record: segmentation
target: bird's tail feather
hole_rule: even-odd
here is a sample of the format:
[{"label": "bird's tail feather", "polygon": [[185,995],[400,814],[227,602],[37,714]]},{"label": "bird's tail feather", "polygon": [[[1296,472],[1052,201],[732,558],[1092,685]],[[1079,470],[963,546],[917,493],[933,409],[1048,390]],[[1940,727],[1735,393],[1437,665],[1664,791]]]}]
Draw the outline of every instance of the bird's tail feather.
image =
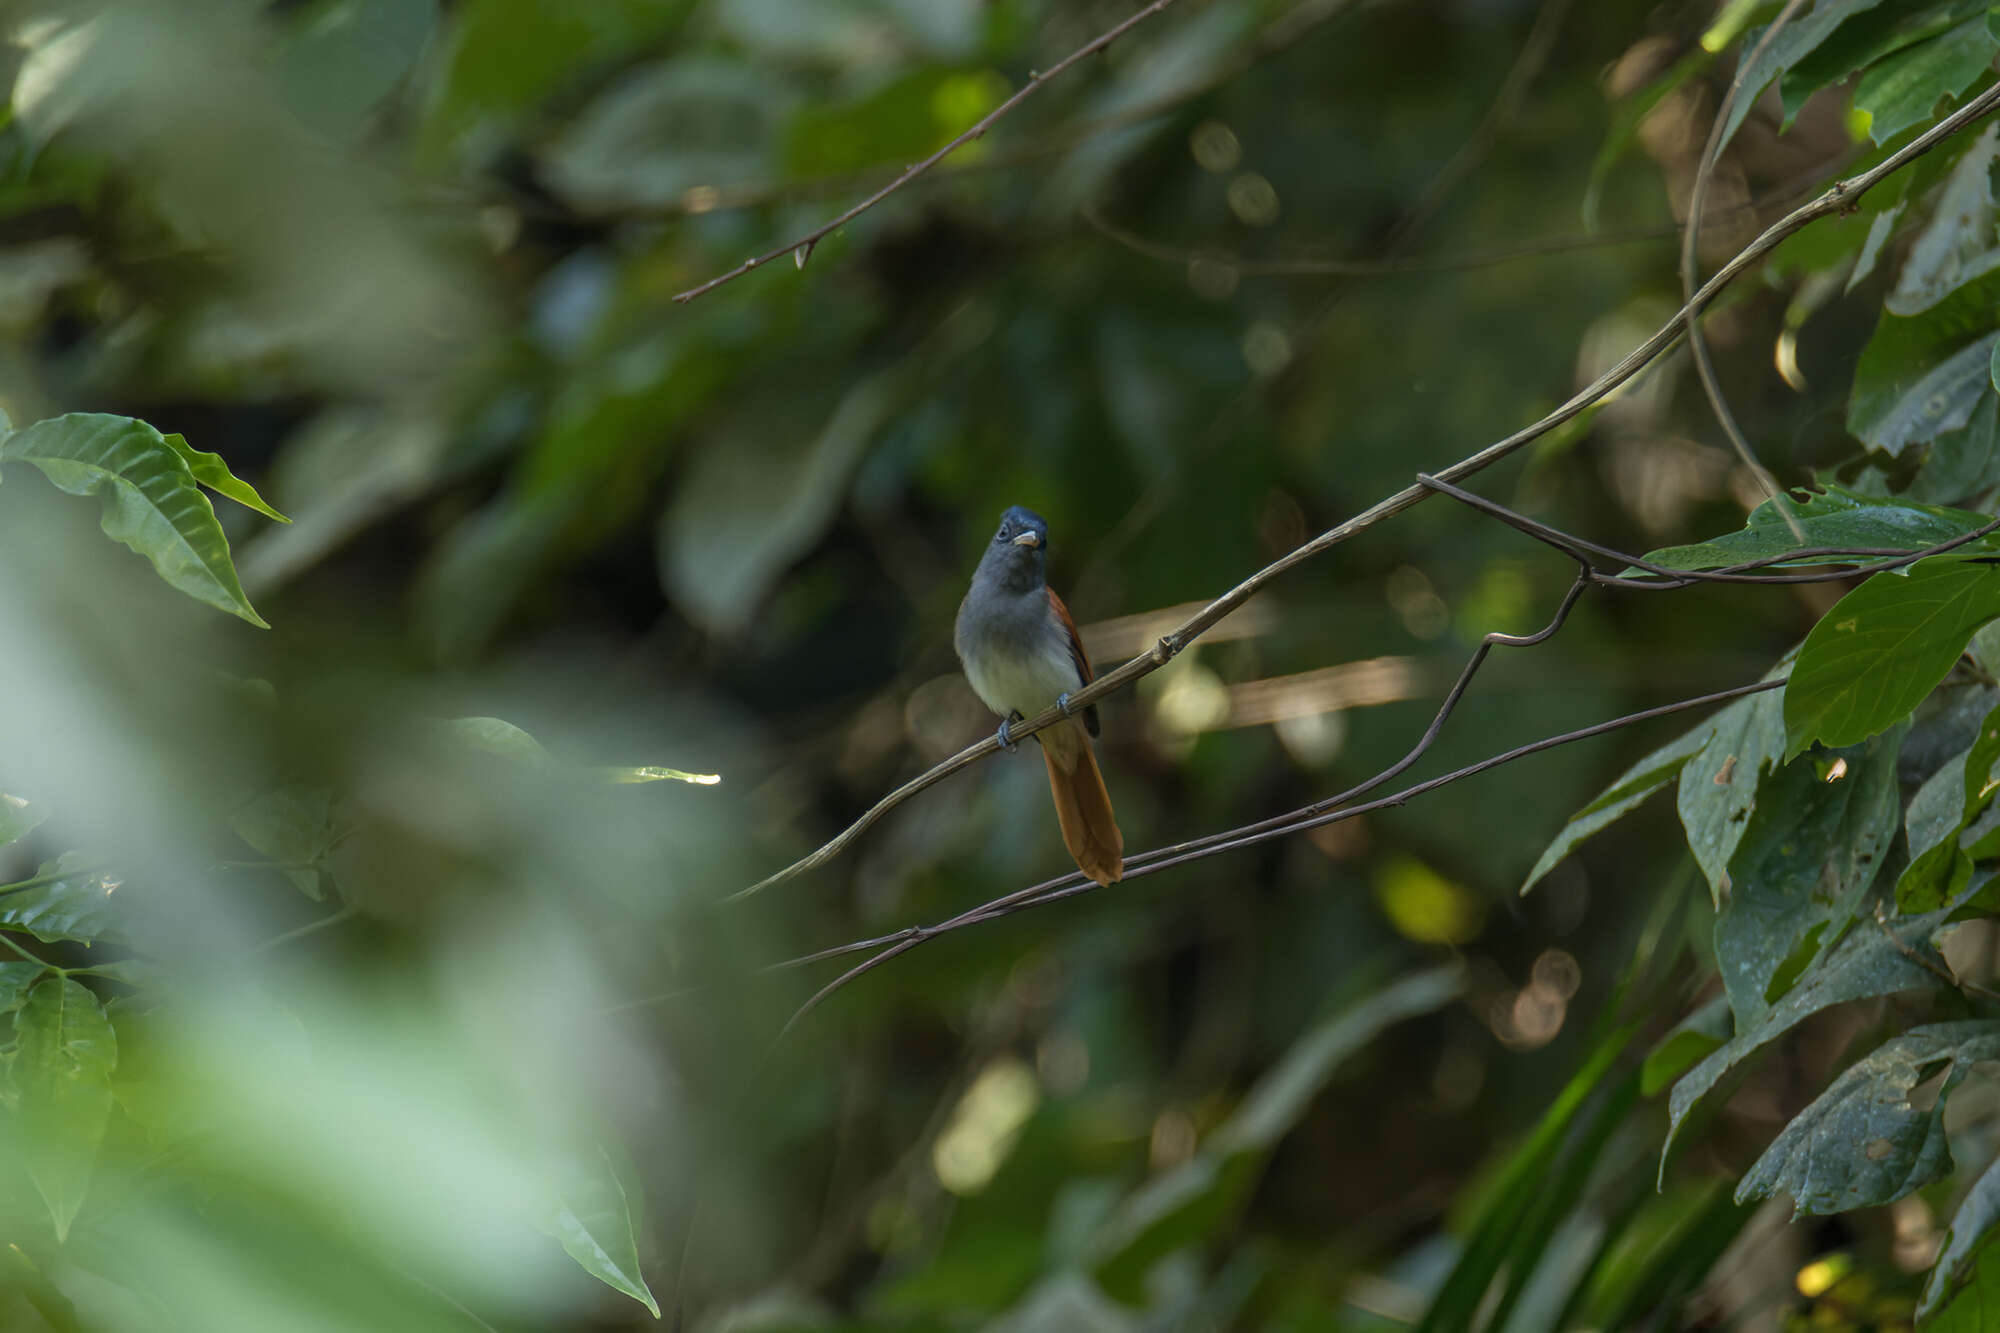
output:
[{"label": "bird's tail feather", "polygon": [[1062,724],[1040,734],[1056,811],[1066,846],[1081,870],[1100,885],[1107,885],[1122,878],[1122,835],[1117,826],[1106,787],[1090,746],[1079,726]]}]

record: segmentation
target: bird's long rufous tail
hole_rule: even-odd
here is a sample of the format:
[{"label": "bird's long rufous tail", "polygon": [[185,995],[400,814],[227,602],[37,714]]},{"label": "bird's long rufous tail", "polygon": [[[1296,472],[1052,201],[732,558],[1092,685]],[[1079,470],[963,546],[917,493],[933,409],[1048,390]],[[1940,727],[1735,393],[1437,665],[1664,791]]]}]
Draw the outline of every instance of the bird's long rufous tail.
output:
[{"label": "bird's long rufous tail", "polygon": [[1066,721],[1039,733],[1054,801],[1065,844],[1081,870],[1100,885],[1107,885],[1122,878],[1122,835],[1117,826],[1105,784],[1082,725]]}]

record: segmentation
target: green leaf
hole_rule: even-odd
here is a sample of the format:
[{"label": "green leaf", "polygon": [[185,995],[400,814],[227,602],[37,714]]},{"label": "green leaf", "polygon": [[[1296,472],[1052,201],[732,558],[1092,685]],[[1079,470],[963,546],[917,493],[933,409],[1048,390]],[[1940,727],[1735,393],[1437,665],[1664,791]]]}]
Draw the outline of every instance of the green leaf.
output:
[{"label": "green leaf", "polygon": [[1107,1297],[1086,1275],[1070,1271],[1056,1271],[1039,1282],[1008,1312],[984,1325],[985,1333],[1139,1333],[1148,1326],[1135,1313]]},{"label": "green leaf", "polygon": [[657,528],[660,573],[677,604],[707,631],[726,638],[745,630],[777,578],[817,541],[839,513],[851,475],[881,431],[907,407],[923,356],[914,354],[896,366],[854,384],[813,430],[797,416],[803,404],[762,403],[735,418],[696,460]]},{"label": "green leaf", "polygon": [[1541,855],[1519,891],[1524,894],[1569,854],[1577,844],[1631,811],[1653,793],[1678,776],[1688,760],[1705,746],[1713,734],[1713,720],[1702,724],[1636,762],[1587,805],[1576,813]]},{"label": "green leaf", "polygon": [[698,773],[656,766],[617,767],[609,766],[592,770],[603,782],[621,785],[670,780],[705,786],[716,785],[721,782],[720,774]]},{"label": "green leaf", "polygon": [[1690,1112],[1733,1067],[1807,1017],[1833,1005],[1907,990],[1934,988],[1949,971],[1930,939],[1955,908],[1947,908],[1920,916],[1890,918],[1884,926],[1868,922],[1849,932],[1805,973],[1797,985],[1750,1023],[1738,1026],[1735,1036],[1676,1082],[1669,1099],[1669,1129],[1660,1157],[1662,1178],[1674,1141]]},{"label": "green leaf", "polygon": [[[1993,1253],[1988,1245],[1994,1225],[2000,1222],[2000,1159],[1993,1161],[1967,1191],[1948,1227],[1916,1312],[1919,1321],[1926,1320],[1939,1310],[1956,1284],[1966,1279],[1973,1260],[1978,1257],[1981,1269],[1990,1265],[1983,1255]],[[1974,1283],[1974,1287],[1987,1286],[1987,1291],[1974,1293],[1974,1299],[1989,1298],[1993,1312],[2000,1316],[2000,1270],[1994,1271],[1992,1284]]]},{"label": "green leaf", "polygon": [[[1799,15],[1786,24],[1743,75],[1727,114],[1719,147],[1726,147],[1755,103],[1760,93],[1778,73],[1795,66],[1823,43],[1844,20],[1876,6],[1881,0],[1828,0],[1815,4],[1810,13]],[[1766,29],[1760,28],[1745,32],[1740,45],[1746,60],[1757,48]]]},{"label": "green leaf", "polygon": [[2000,1324],[2000,1248],[1989,1245],[1978,1250],[1970,1273],[1964,1283],[1934,1315],[1923,1319],[1919,1326],[1923,1333],[1987,1333]]},{"label": "green leaf", "polygon": [[[1841,1073],[1827,1089],[1791,1121],[1738,1185],[1739,1202],[1789,1192],[1797,1214],[1826,1214],[1888,1203],[1948,1173],[1953,1165],[1944,1127],[1945,1100],[1975,1062],[2000,1058],[2000,1022],[1982,1020],[1928,1025],[1891,1039]],[[1935,1099],[1921,1110],[1910,1102],[1909,1092],[1941,1069],[1945,1077]]]},{"label": "green leaf", "polygon": [[26,836],[47,819],[50,813],[46,808],[4,792],[0,792],[0,847],[17,841]]},{"label": "green leaf", "polygon": [[445,153],[476,151],[536,109],[580,69],[598,66],[621,53],[638,49],[681,23],[689,0],[601,0],[586,6],[552,8],[539,0],[485,0],[477,4],[450,7],[449,29],[440,45],[440,69],[419,138],[420,148],[433,166]]},{"label": "green leaf", "polygon": [[629,1186],[605,1149],[600,1147],[576,1163],[561,1187],[559,1204],[547,1227],[565,1249],[588,1273],[643,1305],[658,1320],[661,1311],[644,1279],[637,1259],[636,1218],[642,1206],[636,1183]]},{"label": "green leaf", "polygon": [[109,1081],[118,1056],[114,1032],[94,994],[80,983],[63,977],[49,977],[35,986],[15,1021],[18,1046],[11,1069],[28,1174],[50,1211],[58,1241],[62,1241],[85,1196],[113,1101]]},{"label": "green leaf", "polygon": [[1994,208],[1989,173],[2000,148],[2000,128],[1990,124],[1958,155],[1928,222],[1915,239],[1894,286],[1885,299],[1885,309],[1898,316],[1915,316],[1935,306],[1960,287],[1991,269],[1994,263]]},{"label": "green leaf", "polygon": [[1993,766],[2000,757],[2000,707],[1986,714],[1970,748],[1946,760],[1913,795],[1904,819],[1911,860],[1896,883],[1897,909],[1906,913],[1934,910],[1957,896],[1970,881],[1974,864],[1966,844],[1986,832],[1982,827],[1967,834],[1989,808],[2000,785],[1993,780]]},{"label": "green leaf", "polygon": [[[1803,540],[1793,536],[1784,518],[1768,500],[1751,512],[1744,528],[1697,544],[1665,548],[1647,554],[1646,561],[1673,569],[1706,570],[1766,559],[1801,549],[1842,548],[1919,551],[1953,540],[1988,524],[1991,517],[1943,506],[1867,496],[1835,485],[1821,492],[1790,500],[1792,514],[1801,529]],[[1778,567],[1797,564],[1859,563],[1880,558],[1871,556],[1839,560],[1820,557],[1775,562]]]},{"label": "green leaf", "polygon": [[1811,759],[1793,762],[1763,781],[1750,826],[1730,863],[1731,890],[1715,920],[1716,960],[1739,1028],[1754,1022],[1789,985],[1784,971],[1801,969],[1853,921],[1900,829],[1900,793],[1896,763],[1905,727],[1896,727],[1867,744],[1839,752],[1830,771]]},{"label": "green leaf", "polygon": [[72,850],[52,862],[42,863],[35,878],[51,877],[48,882],[0,895],[0,926],[25,931],[46,942],[69,940],[88,944],[99,940],[124,941],[126,916],[115,894],[121,881],[104,873],[97,858]]},{"label": "green leaf", "polygon": [[2000,336],[1993,331],[2000,320],[2000,271],[1988,270],[1959,286],[1938,303],[1910,317],[1885,311],[1857,363],[1847,416],[1847,429],[1870,448],[1897,457],[1907,446],[1928,441],[1966,426],[1992,378],[1992,357]]},{"label": "green leaf", "polygon": [[1210,1136],[1190,1160],[1143,1185],[1119,1204],[1090,1246],[1092,1270],[1114,1295],[1139,1291],[1144,1275],[1161,1256],[1198,1236],[1212,1233],[1247,1197],[1268,1154],[1293,1127],[1338,1066],[1394,1024],[1444,1006],[1462,990],[1463,976],[1457,967],[1442,967],[1406,976],[1342,1010],[1307,1032],[1257,1083],[1232,1116]]},{"label": "green leaf", "polygon": [[0,1014],[10,1013],[19,1008],[25,1002],[30,986],[49,969],[42,964],[26,961],[0,962]]},{"label": "green leaf", "polygon": [[[442,725],[447,735],[473,748],[516,761],[526,766],[556,769],[563,767],[534,737],[521,728],[502,719],[487,717],[468,717],[445,720]],[[618,785],[674,780],[696,785],[708,786],[720,783],[720,775],[693,772],[666,767],[648,765],[644,766],[598,766],[575,770],[598,781]]]},{"label": "green leaf", "polygon": [[[1849,74],[1945,30],[1970,15],[1982,12],[1988,0],[1950,0],[1918,8],[1902,3],[1875,8],[1839,24],[1812,52],[1791,64],[1780,84],[1786,126],[1813,93],[1846,79]],[[1814,18],[1825,5],[1815,6]]]},{"label": "green leaf", "polygon": [[1647,1055],[1641,1067],[1640,1093],[1646,1097],[1656,1096],[1689,1068],[1725,1043],[1731,1032],[1731,1012],[1726,994],[1718,994],[1706,1001],[1657,1043]]},{"label": "green leaf", "polygon": [[156,429],[135,419],[99,414],[72,414],[38,422],[0,441],[0,465],[18,460],[38,467],[56,487],[71,494],[99,496],[103,509],[101,525],[106,534],[149,560],[164,580],[187,595],[265,629],[269,627],[245,597],[230,557],[227,541],[209,503],[197,486],[187,464]]},{"label": "green leaf", "polygon": [[1869,136],[1879,145],[1910,126],[1928,120],[1940,97],[1957,97],[1986,70],[2000,44],[1989,31],[1984,15],[1966,21],[1947,32],[1895,53],[1866,71],[1855,88],[1854,106],[1870,115]]},{"label": "green leaf", "polygon": [[[1769,691],[1735,701],[1712,719],[1712,740],[1683,767],[1677,793],[1677,807],[1690,849],[1711,886],[1712,900],[1719,907],[1729,887],[1728,865],[1748,826],[1765,769],[1779,764],[1785,745],[1781,691]],[[1763,679],[1780,679],[1792,668],[1789,653]]]},{"label": "green leaf", "polygon": [[324,899],[325,891],[318,863],[327,859],[343,832],[334,820],[334,796],[327,789],[304,786],[283,786],[251,798],[229,816],[229,825],[247,845],[271,860],[290,864],[282,872],[305,896],[317,902]]},{"label": "green leaf", "polygon": [[1282,1059],[1262,1076],[1230,1118],[1216,1130],[1207,1148],[1223,1154],[1270,1149],[1293,1128],[1338,1065],[1390,1026],[1441,1007],[1459,995],[1465,979],[1457,966],[1445,966],[1405,976],[1313,1028],[1291,1046]]},{"label": "green leaf", "polygon": [[1893,571],[1880,572],[1843,597],[1809,632],[1782,695],[1789,759],[1817,741],[1833,747],[1854,744],[1887,728],[1916,707],[1946,675],[1976,630],[2000,614],[2000,566],[1936,556],[1916,563],[1905,574]]},{"label": "green leaf", "polygon": [[296,15],[275,52],[274,84],[294,114],[319,134],[348,141],[363,132],[372,113],[400,85],[434,39],[439,0],[344,0],[336,4],[308,7],[305,16]]},{"label": "green leaf", "polygon": [[[1519,1294],[1519,1277],[1534,1266],[1556,1212],[1579,1196],[1582,1180],[1562,1181],[1558,1173],[1587,1175],[1607,1133],[1621,1122],[1637,1091],[1636,1072],[1614,1080],[1633,1031],[1627,1026],[1605,1032],[1583,1065],[1558,1094],[1525,1142],[1509,1156],[1498,1178],[1480,1200],[1458,1260],[1438,1290],[1419,1327],[1419,1333],[1435,1333],[1484,1326],[1475,1314],[1490,1300],[1508,1301]],[[1517,1276],[1494,1295],[1495,1284],[1508,1272]]]},{"label": "green leaf", "polygon": [[792,86],[766,66],[692,53],[670,60],[644,63],[606,88],[544,151],[546,177],[559,194],[589,211],[675,206],[694,188],[765,177],[772,173],[779,131],[789,120]]},{"label": "green leaf", "polygon": [[1955,898],[1970,882],[1974,869],[1972,859],[1953,837],[1934,844],[1915,856],[1897,880],[1894,896],[1897,910],[1907,913],[1930,911]]},{"label": "green leaf", "polygon": [[[1955,505],[2000,484],[2000,394],[1989,387],[1983,391],[1965,427],[1936,436],[1924,463],[1906,492],[1908,498]],[[1995,351],[2000,354],[2000,343],[1995,343]]]},{"label": "green leaf", "polygon": [[1655,1316],[1691,1281],[1688,1275],[1707,1274],[1756,1210],[1735,1203],[1723,1180],[1671,1181],[1663,1192],[1641,1203],[1636,1213],[1606,1245],[1604,1256],[1592,1274],[1578,1319],[1564,1321],[1564,1328],[1636,1329]]},{"label": "green leaf", "polygon": [[179,433],[163,435],[162,439],[183,461],[196,481],[219,494],[280,523],[291,523],[290,519],[267,504],[250,484],[234,475],[219,455],[193,449]]}]

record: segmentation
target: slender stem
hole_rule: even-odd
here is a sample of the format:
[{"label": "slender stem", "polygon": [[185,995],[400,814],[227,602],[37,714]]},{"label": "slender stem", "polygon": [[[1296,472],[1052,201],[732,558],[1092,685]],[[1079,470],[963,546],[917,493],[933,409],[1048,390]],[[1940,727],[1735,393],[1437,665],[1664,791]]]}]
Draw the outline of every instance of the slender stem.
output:
[{"label": "slender stem", "polygon": [[0,943],[24,961],[35,964],[63,976],[68,976],[69,970],[40,958],[21,945],[4,931],[0,931]]},{"label": "slender stem", "polygon": [[924,174],[961,146],[984,137],[989,128],[1049,81],[1098,52],[1140,24],[1167,8],[1175,0],[1156,0],[1091,40],[1045,71],[1032,71],[1029,80],[996,108],[931,155],[910,166],[881,189],[816,228],[672,297],[676,303],[685,303],[784,255],[793,254],[801,268],[817,242]]}]

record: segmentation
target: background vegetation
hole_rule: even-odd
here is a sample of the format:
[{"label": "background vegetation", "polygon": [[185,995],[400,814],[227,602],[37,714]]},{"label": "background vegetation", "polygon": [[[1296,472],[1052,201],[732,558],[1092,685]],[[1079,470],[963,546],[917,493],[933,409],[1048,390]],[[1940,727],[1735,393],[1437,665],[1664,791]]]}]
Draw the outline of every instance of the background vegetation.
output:
[{"label": "background vegetation", "polygon": [[[1993,911],[1997,427],[1993,65],[2000,25],[1982,2],[1547,0],[600,0],[569,7],[524,0],[16,0],[5,19],[0,218],[0,1019],[7,1021],[0,1314],[22,1329],[821,1328],[1208,1329],[1982,1327],[1999,1275]],[[1408,754],[1483,636],[1560,628],[1538,646],[1498,646],[1397,790],[1549,736],[1796,672],[1783,688],[1585,738],[1376,809],[932,936],[790,1019],[857,954],[783,963],[956,915],[1067,869],[1033,757],[989,758],[893,809],[838,860],[740,899],[895,786],[990,732],[948,649],[953,608],[1001,508],[1023,502],[1050,518],[1053,570],[1102,669],[1145,652],[1202,605],[1319,533],[1545,415],[1671,320],[1684,298],[1680,224],[1699,201],[1695,283],[1836,178],[1867,172],[1956,114],[1940,144],[1796,230],[1722,291],[1703,324],[1724,403],[1793,502],[1796,532],[1735,452],[1683,349],[1465,485],[1548,526],[1678,571],[1745,566],[1794,582],[1592,583],[1567,611],[1578,560],[1454,499],[1432,498],[1291,569],[1104,708],[1103,760],[1131,852],[1179,843],[1326,801]],[[1142,8],[1131,33],[1047,80],[985,134],[812,247],[792,246]],[[792,253],[687,301],[675,297],[771,249]]]}]

